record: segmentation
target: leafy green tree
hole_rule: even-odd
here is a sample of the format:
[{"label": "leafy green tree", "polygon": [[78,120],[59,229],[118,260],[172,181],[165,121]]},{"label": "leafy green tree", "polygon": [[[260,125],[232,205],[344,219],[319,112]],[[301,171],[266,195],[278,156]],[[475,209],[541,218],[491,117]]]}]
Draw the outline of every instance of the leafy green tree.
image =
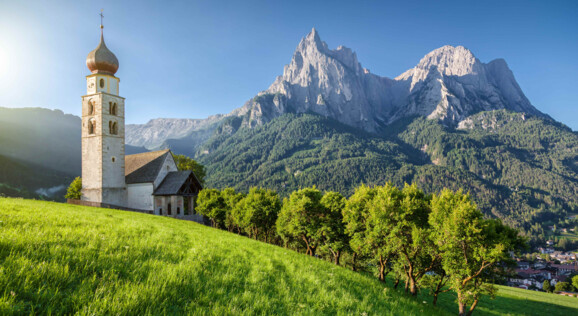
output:
[{"label": "leafy green tree", "polygon": [[[350,238],[350,247],[353,253],[352,264],[352,270],[357,272],[357,261],[359,257],[368,256],[374,257],[373,249],[377,246],[375,245],[368,244],[366,237],[368,233],[368,228],[366,224],[366,219],[368,215],[368,205],[374,198],[376,191],[375,189],[365,185],[361,185],[355,189],[354,193],[347,201],[343,213],[343,220],[345,224],[345,232]],[[380,273],[380,280],[385,280],[384,275],[382,279],[381,277],[383,273]]]},{"label": "leafy green tree", "polygon": [[546,292],[551,293],[552,291],[553,290],[549,280],[544,280],[543,284],[543,288],[542,289]]},{"label": "leafy green tree", "polygon": [[82,192],[82,181],[81,177],[76,177],[72,182],[67,189],[67,192],[65,196],[66,199],[73,199],[80,200],[82,195],[81,190]]},{"label": "leafy green tree", "polygon": [[321,241],[320,220],[325,213],[325,209],[321,203],[322,193],[314,187],[311,187],[292,192],[289,198],[284,199],[282,208],[276,224],[278,234],[287,242],[292,239],[295,240],[300,240],[305,243],[307,255],[314,256],[315,252]]},{"label": "leafy green tree", "polygon": [[[484,281],[491,280],[501,263],[509,260],[508,251],[513,250],[522,245],[523,241],[518,235],[517,231],[504,225],[498,220],[484,220],[482,214],[468,196],[459,191],[455,193],[446,189],[433,197],[431,204],[432,210],[429,221],[432,229],[432,238],[436,246],[440,250],[442,267],[450,277],[449,283],[451,288],[457,293],[458,301],[459,315],[471,314],[477,305],[482,293],[494,294],[496,290]],[[467,305],[471,307],[466,313]]]},{"label": "leafy green tree", "polygon": [[320,247],[324,250],[331,252],[335,264],[339,266],[342,253],[349,248],[349,237],[345,232],[345,226],[343,222],[343,212],[346,200],[342,195],[336,192],[326,192],[320,201],[325,209],[325,213],[320,222],[320,228],[323,241]]},{"label": "leafy green tree", "polygon": [[391,225],[387,239],[389,243],[393,244],[395,248],[395,252],[399,253],[399,260],[401,260],[406,268],[407,279],[410,293],[415,296],[417,294],[419,281],[427,272],[433,270],[439,262],[439,255],[430,239],[430,232],[428,220],[430,211],[429,202],[426,198],[425,194],[415,185],[407,185],[407,183],[401,191],[399,207],[388,212],[389,225]]},{"label": "leafy green tree", "polygon": [[249,192],[237,205],[237,210],[241,219],[239,222],[242,228],[248,233],[250,237],[257,239],[261,234],[264,238],[265,242],[267,242],[273,237],[275,224],[281,207],[281,202],[276,192],[271,190],[260,188],[251,188]]},{"label": "leafy green tree", "polygon": [[217,228],[223,226],[226,216],[227,206],[225,201],[221,194],[222,193],[215,189],[204,189],[199,192],[197,199],[197,203],[196,210],[201,214],[210,218],[212,223],[212,226]]},{"label": "leafy green tree", "polygon": [[244,194],[238,193],[232,188],[224,188],[220,193],[223,199],[225,207],[225,219],[224,224],[228,231],[237,230],[237,233],[241,233],[240,228],[240,223],[242,214],[238,214],[237,211],[238,205],[243,198],[244,198]]},{"label": "leafy green tree", "polygon": [[572,284],[575,289],[578,290],[578,275],[574,275],[576,276],[573,276],[571,280],[572,280]]},{"label": "leafy green tree", "polygon": [[204,184],[204,180],[206,175],[206,170],[204,166],[193,159],[182,154],[178,155],[173,154],[173,157],[177,165],[178,171],[192,170],[195,175],[201,184]]},{"label": "leafy green tree", "polygon": [[565,291],[571,291],[572,289],[572,287],[570,283],[568,282],[560,282],[556,283],[554,291],[556,292]]},{"label": "leafy green tree", "polygon": [[391,261],[397,252],[397,245],[393,243],[389,239],[394,220],[391,214],[399,213],[400,203],[402,199],[401,191],[389,183],[382,187],[371,188],[363,186],[357,189],[355,193],[348,202],[344,215],[347,231],[351,236],[351,246],[354,251],[371,257],[379,263],[379,273],[378,277],[380,281],[385,282],[385,278],[390,270]]}]

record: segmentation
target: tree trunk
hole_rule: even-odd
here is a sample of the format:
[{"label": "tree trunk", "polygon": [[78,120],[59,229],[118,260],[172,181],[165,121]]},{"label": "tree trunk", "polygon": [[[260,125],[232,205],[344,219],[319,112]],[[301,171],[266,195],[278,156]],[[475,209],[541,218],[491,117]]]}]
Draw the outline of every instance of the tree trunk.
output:
[{"label": "tree trunk", "polygon": [[357,254],[358,253],[354,252],[352,258],[352,271],[357,271],[356,264]]},{"label": "tree trunk", "polygon": [[380,265],[379,270],[379,279],[381,282],[385,282],[385,275],[386,261],[384,260],[382,255],[380,255],[379,260]]},{"label": "tree trunk", "polygon": [[438,296],[442,291],[443,287],[445,284],[444,280],[446,276],[445,271],[440,274],[440,279],[436,286],[436,288],[433,294],[434,296],[433,304],[435,307],[437,300]]},{"label": "tree trunk", "polygon": [[306,251],[306,255],[308,255],[312,256],[312,249],[309,243],[309,242],[305,236],[302,237],[302,238],[306,244],[307,249]]},{"label": "tree trunk", "polygon": [[342,252],[339,251],[335,252],[334,257],[334,263],[337,265],[341,264],[340,263],[340,259],[341,253]]},{"label": "tree trunk", "polygon": [[407,273],[407,275],[409,283],[409,291],[412,296],[416,296],[417,294],[417,283],[414,275],[413,274],[414,269],[412,264],[410,264]]},{"label": "tree trunk", "polygon": [[462,294],[460,290],[456,291],[458,292],[458,315],[461,316],[466,316],[464,298],[463,300]]},{"label": "tree trunk", "polygon": [[409,279],[410,283],[410,294],[413,296],[417,296],[417,284],[413,276],[414,275],[410,275]]},{"label": "tree trunk", "polygon": [[467,314],[469,316],[471,316],[479,300],[477,299],[475,299],[470,308]]},{"label": "tree trunk", "polygon": [[398,289],[397,288],[400,282],[400,279],[398,278],[396,278],[394,285],[394,289]]}]

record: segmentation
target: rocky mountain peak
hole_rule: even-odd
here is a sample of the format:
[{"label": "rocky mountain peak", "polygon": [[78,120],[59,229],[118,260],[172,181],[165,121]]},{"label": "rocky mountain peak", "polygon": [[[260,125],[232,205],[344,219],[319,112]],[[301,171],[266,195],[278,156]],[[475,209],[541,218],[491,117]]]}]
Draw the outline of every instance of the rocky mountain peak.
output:
[{"label": "rocky mountain peak", "polygon": [[432,51],[424,56],[416,66],[396,78],[398,80],[406,80],[412,77],[412,88],[417,83],[424,80],[429,76],[431,76],[433,72],[440,75],[449,76],[456,76],[477,75],[483,72],[482,64],[473,54],[470,50],[462,46],[453,47],[455,46],[446,45]]},{"label": "rocky mountain peak", "polygon": [[453,47],[455,46],[446,45],[431,52],[422,58],[416,68],[429,69],[435,67],[442,73],[447,76],[462,76],[478,72],[480,62],[473,54],[470,50],[462,46]]}]

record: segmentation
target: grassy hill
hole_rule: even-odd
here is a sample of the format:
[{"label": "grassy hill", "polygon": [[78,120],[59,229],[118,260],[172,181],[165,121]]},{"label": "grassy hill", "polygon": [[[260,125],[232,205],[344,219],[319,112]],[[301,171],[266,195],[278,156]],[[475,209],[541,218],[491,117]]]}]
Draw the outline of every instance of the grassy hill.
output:
[{"label": "grassy hill", "polygon": [[[281,248],[190,222],[143,214],[21,199],[0,198],[0,290],[0,314],[62,313],[101,314],[163,314],[180,313],[203,314],[344,314],[351,315],[414,314],[443,315],[457,311],[451,296],[440,297],[441,309],[422,302],[432,301],[426,296],[415,299],[383,285],[373,277],[353,272],[324,261]],[[479,307],[480,314],[509,313],[513,315],[534,314],[567,315],[577,312],[578,299],[532,292],[524,292],[502,289],[497,300],[482,302]]]}]

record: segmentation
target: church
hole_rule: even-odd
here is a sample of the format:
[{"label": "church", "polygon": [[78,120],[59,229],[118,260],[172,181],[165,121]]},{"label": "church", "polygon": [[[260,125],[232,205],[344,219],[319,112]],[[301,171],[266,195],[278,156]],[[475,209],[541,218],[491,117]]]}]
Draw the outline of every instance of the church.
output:
[{"label": "church", "polygon": [[120,78],[114,76],[119,67],[118,59],[107,47],[104,40],[102,22],[100,44],[87,55],[86,64],[91,74],[86,76],[87,94],[82,97],[82,202],[87,205],[137,210],[159,215],[175,216],[195,213],[194,201],[202,187],[200,182],[192,171],[179,171],[170,149],[125,156],[125,98],[120,96],[119,87]]}]

